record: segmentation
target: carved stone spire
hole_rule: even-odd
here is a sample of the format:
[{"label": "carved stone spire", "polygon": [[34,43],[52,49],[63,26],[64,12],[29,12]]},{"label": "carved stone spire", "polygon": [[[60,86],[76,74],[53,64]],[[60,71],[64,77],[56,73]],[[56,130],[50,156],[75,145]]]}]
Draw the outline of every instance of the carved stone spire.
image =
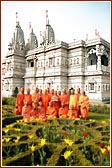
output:
[{"label": "carved stone spire", "polygon": [[9,42],[8,49],[10,53],[13,49],[13,51],[18,50],[19,51],[20,50],[24,50],[25,45],[24,34],[22,29],[21,28],[19,21],[17,20],[18,18],[17,14],[18,14],[16,11],[16,26],[15,30],[13,34],[13,36],[10,43]]},{"label": "carved stone spire", "polygon": [[26,45],[26,49],[27,51],[30,50],[34,49],[38,47],[38,43],[37,38],[33,31],[33,28],[31,28],[30,36],[28,40],[28,43]]}]

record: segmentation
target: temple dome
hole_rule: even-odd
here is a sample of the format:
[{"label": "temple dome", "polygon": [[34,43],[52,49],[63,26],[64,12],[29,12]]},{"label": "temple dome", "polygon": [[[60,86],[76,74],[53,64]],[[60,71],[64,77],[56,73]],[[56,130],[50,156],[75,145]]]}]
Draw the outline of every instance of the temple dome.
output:
[{"label": "temple dome", "polygon": [[20,26],[19,22],[16,23],[16,28],[13,34],[12,40],[11,41],[8,46],[10,47],[8,48],[9,50],[12,49],[18,49],[23,50],[25,45],[24,35],[23,31]]},{"label": "temple dome", "polygon": [[33,28],[30,34],[30,36],[28,40],[28,43],[26,44],[27,50],[31,50],[37,48],[38,47],[38,43],[37,38],[33,31]]},{"label": "temple dome", "polygon": [[46,25],[45,35],[46,37],[46,43],[48,44],[56,42],[55,41],[55,36],[54,31],[50,24],[49,23],[49,19]]}]

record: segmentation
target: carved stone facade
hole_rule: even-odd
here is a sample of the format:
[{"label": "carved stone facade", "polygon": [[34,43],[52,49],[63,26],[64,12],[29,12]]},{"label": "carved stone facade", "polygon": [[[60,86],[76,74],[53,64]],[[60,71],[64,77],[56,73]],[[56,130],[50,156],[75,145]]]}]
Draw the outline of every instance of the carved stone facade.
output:
[{"label": "carved stone facade", "polygon": [[[48,87],[53,88],[57,90],[62,90],[65,86],[68,90],[72,87],[76,89],[79,87],[81,88],[81,93],[84,89],[92,102],[109,102],[110,98],[110,44],[106,41],[100,37],[97,37],[93,39],[84,41],[82,40],[71,43],[66,43],[61,41],[55,42],[54,32],[51,26],[47,22],[45,33],[43,37],[41,42],[41,46],[38,47],[38,40],[32,30],[28,42],[25,47],[24,36],[23,32],[20,27],[16,27],[16,30],[13,39],[13,43],[10,43],[9,49],[6,58],[2,62],[2,96],[12,96],[15,88],[17,87],[19,89],[22,87],[30,87],[33,92],[34,85],[40,89],[44,89]],[[19,39],[22,39],[20,44]]]}]

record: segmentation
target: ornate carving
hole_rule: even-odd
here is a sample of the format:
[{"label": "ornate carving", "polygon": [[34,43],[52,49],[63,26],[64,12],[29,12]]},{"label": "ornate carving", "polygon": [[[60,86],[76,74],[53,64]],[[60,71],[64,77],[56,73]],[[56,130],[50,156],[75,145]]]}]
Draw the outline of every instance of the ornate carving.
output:
[{"label": "ornate carving", "polygon": [[101,45],[96,45],[96,54],[99,55],[106,55],[108,58],[108,55],[106,51],[105,46],[103,45],[99,46]]},{"label": "ornate carving", "polygon": [[96,52],[96,50],[92,48],[88,53],[87,56],[89,56],[91,54],[95,54]]}]

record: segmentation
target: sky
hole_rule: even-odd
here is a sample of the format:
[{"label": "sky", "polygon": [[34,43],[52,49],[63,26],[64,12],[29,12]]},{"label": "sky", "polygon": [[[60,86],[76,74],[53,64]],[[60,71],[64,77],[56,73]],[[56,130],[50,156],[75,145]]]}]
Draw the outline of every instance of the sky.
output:
[{"label": "sky", "polygon": [[61,41],[63,41],[69,43],[74,41],[74,39],[77,40],[85,40],[86,36],[87,33],[88,35],[88,39],[95,38],[95,30],[96,28],[99,32],[100,36],[109,42],[112,40],[110,40],[111,34],[111,18],[110,5],[111,7],[110,1],[1,1],[1,54],[3,59],[6,55],[8,50],[8,45],[11,40],[16,24],[16,12],[18,12],[18,19],[20,23],[22,30],[24,31],[25,43],[27,43],[29,36],[30,31],[29,28],[29,23],[30,21],[34,32],[37,37],[38,41],[39,44],[40,42],[40,31],[44,31],[45,30],[46,20],[46,12],[44,11],[48,10],[48,16],[50,24],[54,30],[55,34],[55,39]]}]

